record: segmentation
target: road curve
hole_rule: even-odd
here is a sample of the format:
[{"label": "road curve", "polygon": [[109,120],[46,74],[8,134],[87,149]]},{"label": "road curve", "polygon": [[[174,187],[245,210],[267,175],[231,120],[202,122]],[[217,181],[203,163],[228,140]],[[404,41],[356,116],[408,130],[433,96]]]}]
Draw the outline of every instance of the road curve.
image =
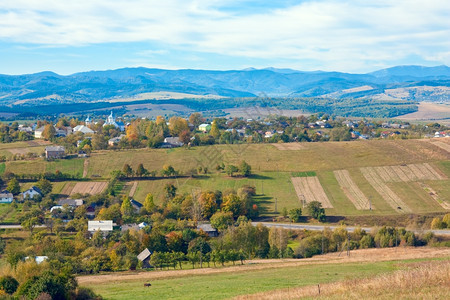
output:
[{"label": "road curve", "polygon": [[[298,224],[292,223],[283,223],[261,222],[252,222],[252,225],[257,226],[259,223],[267,227],[276,227],[288,229],[303,230],[321,231],[327,228],[333,230],[339,226],[315,225]],[[436,235],[450,235],[450,230],[410,230],[416,234],[420,234],[430,232],[434,233]],[[353,232],[357,227],[351,226],[346,226],[346,228],[349,232]],[[372,231],[372,228],[364,227],[359,227],[367,232]]]}]

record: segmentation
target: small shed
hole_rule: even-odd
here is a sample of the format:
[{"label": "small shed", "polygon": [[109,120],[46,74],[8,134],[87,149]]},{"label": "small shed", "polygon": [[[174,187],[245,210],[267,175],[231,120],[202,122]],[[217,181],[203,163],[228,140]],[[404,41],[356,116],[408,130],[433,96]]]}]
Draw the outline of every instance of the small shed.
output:
[{"label": "small shed", "polygon": [[145,268],[151,268],[150,261],[152,253],[148,248],[146,248],[137,256],[138,260],[142,262],[142,267]]},{"label": "small shed", "polygon": [[207,234],[208,234],[209,237],[216,237],[218,236],[218,232],[217,229],[213,228],[210,223],[205,223],[207,224],[200,224],[197,226],[197,230],[201,230]]}]

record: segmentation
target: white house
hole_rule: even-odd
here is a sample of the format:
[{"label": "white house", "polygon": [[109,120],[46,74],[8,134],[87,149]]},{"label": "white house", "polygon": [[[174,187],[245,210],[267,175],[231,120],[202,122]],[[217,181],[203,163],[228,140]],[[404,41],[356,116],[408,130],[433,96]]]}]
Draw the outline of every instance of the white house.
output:
[{"label": "white house", "polygon": [[88,231],[91,233],[95,233],[96,231],[100,231],[105,233],[112,232],[113,230],[113,221],[111,220],[101,220],[97,221],[88,221]]},{"label": "white house", "polygon": [[38,187],[34,186],[31,187],[31,188],[21,193],[21,196],[23,200],[27,199],[32,199],[36,196],[41,196],[43,195],[41,191]]},{"label": "white house", "polygon": [[77,126],[73,128],[73,132],[75,133],[76,132],[80,132],[84,134],[94,134],[95,132],[91,129],[88,127],[84,125],[77,125]]},{"label": "white house", "polygon": [[6,190],[5,190],[1,192],[0,193],[0,203],[11,203],[13,200],[13,194]]},{"label": "white house", "polygon": [[42,134],[45,128],[45,126],[41,126],[43,127],[40,127],[36,129],[35,128],[35,132],[34,134],[35,138],[39,139],[42,138]]}]

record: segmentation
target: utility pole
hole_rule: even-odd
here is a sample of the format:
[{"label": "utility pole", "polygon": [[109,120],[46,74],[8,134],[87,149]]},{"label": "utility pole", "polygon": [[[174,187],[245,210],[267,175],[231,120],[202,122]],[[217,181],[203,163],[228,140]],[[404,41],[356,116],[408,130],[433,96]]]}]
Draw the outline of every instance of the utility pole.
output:
[{"label": "utility pole", "polygon": [[322,256],[324,252],[324,236],[322,231],[322,254],[321,252]]},{"label": "utility pole", "polygon": [[350,240],[350,235],[348,232],[347,237],[347,255],[349,258],[350,254],[350,250],[349,248]]},{"label": "utility pole", "polygon": [[371,201],[371,197],[369,197],[369,210],[371,211],[372,210]]},{"label": "utility pole", "polygon": [[275,196],[275,213],[277,213],[277,199]]}]

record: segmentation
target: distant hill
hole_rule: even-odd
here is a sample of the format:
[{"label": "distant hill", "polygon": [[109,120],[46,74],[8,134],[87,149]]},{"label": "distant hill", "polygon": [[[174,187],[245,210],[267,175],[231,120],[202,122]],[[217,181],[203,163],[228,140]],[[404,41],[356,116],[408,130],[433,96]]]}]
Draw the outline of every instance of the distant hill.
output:
[{"label": "distant hill", "polygon": [[12,76],[8,75],[0,75],[0,105],[10,105],[14,104],[33,105],[71,103],[124,99],[148,93],[163,92],[170,92],[204,96],[209,95],[228,97],[255,97],[259,96],[282,97],[325,97],[338,99],[349,98],[371,98],[391,100],[431,101],[450,102],[450,68],[446,66],[429,67],[415,66],[399,66],[365,74],[353,74],[337,72],[306,72],[289,69],[278,69],[274,68],[221,71],[182,69],[184,70],[170,70],[143,68],[126,68],[114,70],[83,72],[65,76],[50,72]]}]

